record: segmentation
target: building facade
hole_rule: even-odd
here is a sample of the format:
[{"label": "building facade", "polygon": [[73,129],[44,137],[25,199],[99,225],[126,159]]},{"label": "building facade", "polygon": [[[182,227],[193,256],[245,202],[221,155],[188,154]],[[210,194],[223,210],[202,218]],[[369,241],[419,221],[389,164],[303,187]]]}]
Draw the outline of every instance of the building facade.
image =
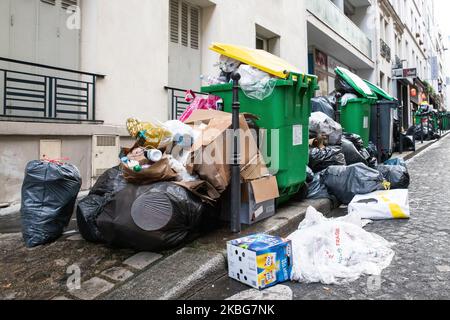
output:
[{"label": "building facade", "polygon": [[[117,163],[120,147],[132,144],[124,125],[127,118],[136,117],[145,120],[163,121],[176,117],[176,105],[182,103],[185,89],[199,90],[202,84],[201,76],[216,75],[218,55],[208,49],[212,42],[230,43],[266,50],[287,60],[301,69],[318,76],[320,87],[317,95],[327,95],[334,90],[334,67],[343,65],[366,79],[379,85],[398,98],[403,108],[406,129],[412,122],[412,113],[424,97],[428,84],[438,93],[446,83],[443,37],[439,35],[433,15],[433,0],[126,0],[1,0],[0,5],[0,115],[0,182],[0,204],[19,200],[24,168],[28,161],[45,157],[70,159],[82,172],[83,189],[89,189],[100,174]],[[397,75],[399,69],[418,69],[407,77]],[[445,107],[443,95],[435,94],[433,98],[441,101],[440,108]]]}]

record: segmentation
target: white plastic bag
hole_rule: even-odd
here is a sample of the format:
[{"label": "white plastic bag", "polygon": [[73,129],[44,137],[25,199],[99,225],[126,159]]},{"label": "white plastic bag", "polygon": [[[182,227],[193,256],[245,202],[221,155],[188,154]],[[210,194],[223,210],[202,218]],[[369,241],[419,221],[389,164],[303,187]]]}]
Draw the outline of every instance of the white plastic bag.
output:
[{"label": "white plastic bag", "polygon": [[374,220],[399,219],[406,219],[410,218],[410,213],[408,191],[407,189],[397,189],[395,190],[379,191],[364,195],[356,195],[348,207],[349,213],[356,214],[362,218]]},{"label": "white plastic bag", "polygon": [[359,97],[354,94],[348,93],[344,95],[343,95],[340,101],[341,106],[346,106],[349,101],[352,100],[356,99]]},{"label": "white plastic bag", "polygon": [[276,79],[271,76],[267,73],[258,69],[248,65],[242,64],[238,69],[238,73],[240,74],[241,78],[239,82],[241,88],[246,96],[250,98],[259,100],[263,100],[268,97],[272,94],[276,84]]},{"label": "white plastic bag", "polygon": [[318,136],[323,135],[328,137],[328,141],[330,145],[339,145],[341,142],[343,131],[342,126],[322,112],[313,112],[310,117],[309,122],[309,131],[317,135]]},{"label": "white plastic bag", "polygon": [[298,230],[288,237],[292,242],[293,248],[293,265],[291,280],[306,283],[340,284],[357,280],[362,274],[373,275],[380,275],[383,269],[389,266],[394,255],[394,251],[389,247],[393,246],[380,236],[367,232],[363,229],[364,223],[358,215],[350,214],[344,217],[335,219],[328,219],[313,208],[309,207],[304,220],[300,225]]}]

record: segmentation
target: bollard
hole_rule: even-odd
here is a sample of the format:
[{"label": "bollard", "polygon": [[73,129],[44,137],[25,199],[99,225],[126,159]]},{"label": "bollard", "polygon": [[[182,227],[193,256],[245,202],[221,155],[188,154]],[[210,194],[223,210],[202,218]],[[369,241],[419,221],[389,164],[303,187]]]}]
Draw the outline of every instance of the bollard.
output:
[{"label": "bollard", "polygon": [[239,73],[232,73],[233,87],[232,116],[233,140],[233,147],[231,171],[231,206],[230,204],[231,212],[231,231],[238,234],[241,230],[240,216],[241,194],[240,167],[240,145],[239,128],[240,130],[239,119],[240,106],[239,97],[239,81],[241,77]]}]

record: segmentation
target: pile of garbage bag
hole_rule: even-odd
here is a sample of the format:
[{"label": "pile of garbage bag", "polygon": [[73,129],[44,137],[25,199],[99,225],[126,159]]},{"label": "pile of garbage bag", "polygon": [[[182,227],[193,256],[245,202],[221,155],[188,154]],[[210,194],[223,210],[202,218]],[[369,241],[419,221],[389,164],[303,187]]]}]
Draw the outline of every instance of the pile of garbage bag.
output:
[{"label": "pile of garbage bag", "polygon": [[59,238],[69,223],[74,210],[76,199],[82,183],[81,177],[78,169],[73,165],[56,161],[38,160],[40,161],[32,161],[27,164],[25,171],[25,176],[22,187],[21,209],[22,227],[23,238],[27,247],[33,247],[49,243]]},{"label": "pile of garbage bag", "polygon": [[340,144],[342,135],[342,129],[341,125],[325,114],[321,112],[315,112],[311,114],[309,121],[309,126],[310,138],[316,138],[320,137],[327,140],[327,144],[332,145],[336,145]]},{"label": "pile of garbage bag", "polygon": [[[335,107],[333,107],[333,102],[329,100],[331,99],[329,97],[321,96],[310,99],[311,100],[312,110],[313,113],[317,112],[321,112],[323,113],[332,119],[335,120],[336,116],[335,115]],[[334,104],[335,106],[335,102],[334,100]]]},{"label": "pile of garbage bag", "polygon": [[310,149],[309,160],[309,165],[313,172],[316,173],[321,171],[331,166],[340,165],[345,166],[346,162],[345,157],[341,150],[340,146],[329,146],[331,147],[315,148]]},{"label": "pile of garbage bag", "polygon": [[432,127],[428,127],[426,124],[422,126],[420,125],[411,126],[407,131],[406,134],[408,136],[413,136],[415,140],[421,141],[423,137],[423,141],[428,141],[433,140],[440,139],[440,135],[436,133]]}]

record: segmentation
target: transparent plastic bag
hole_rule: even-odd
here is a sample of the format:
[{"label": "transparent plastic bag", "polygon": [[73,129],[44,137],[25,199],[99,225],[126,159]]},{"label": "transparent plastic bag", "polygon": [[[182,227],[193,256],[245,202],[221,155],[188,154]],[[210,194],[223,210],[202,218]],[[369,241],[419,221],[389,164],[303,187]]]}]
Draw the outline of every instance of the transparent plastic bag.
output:
[{"label": "transparent plastic bag", "polygon": [[391,248],[392,244],[375,234],[363,230],[364,222],[359,215],[352,214],[336,219],[328,219],[310,206],[307,210],[305,218],[296,231],[287,238],[292,241],[293,251],[293,265],[291,280],[306,283],[341,284],[355,281],[362,275],[380,275],[382,271],[390,265],[395,253]]},{"label": "transparent plastic bag", "polygon": [[273,92],[276,84],[276,78],[274,78],[267,73],[248,65],[241,65],[238,70],[241,77],[239,83],[242,90],[247,97],[258,100],[263,100],[270,96]]},{"label": "transparent plastic bag", "polygon": [[323,136],[328,137],[328,143],[331,145],[339,145],[341,142],[341,138],[343,133],[342,126],[322,112],[312,112],[309,122],[309,129],[310,133],[313,133],[316,137]]},{"label": "transparent plastic bag", "polygon": [[158,124],[149,122],[143,122],[138,119],[134,118],[129,118],[126,123],[127,129],[130,135],[134,138],[138,140],[139,145],[145,148],[152,149],[157,149],[162,148],[166,146],[172,142],[173,138],[172,133],[166,128],[162,124]]}]

